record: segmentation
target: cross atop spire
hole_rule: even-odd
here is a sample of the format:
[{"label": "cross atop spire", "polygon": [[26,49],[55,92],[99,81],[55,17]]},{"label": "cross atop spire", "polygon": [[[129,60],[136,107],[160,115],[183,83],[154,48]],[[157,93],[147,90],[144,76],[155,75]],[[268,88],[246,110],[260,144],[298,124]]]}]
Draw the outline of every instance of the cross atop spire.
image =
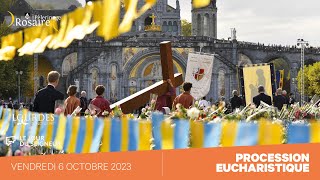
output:
[{"label": "cross atop spire", "polygon": [[152,21],[151,25],[155,25],[155,19],[158,17],[154,15],[156,14],[152,13],[153,14],[149,17],[153,20]]}]

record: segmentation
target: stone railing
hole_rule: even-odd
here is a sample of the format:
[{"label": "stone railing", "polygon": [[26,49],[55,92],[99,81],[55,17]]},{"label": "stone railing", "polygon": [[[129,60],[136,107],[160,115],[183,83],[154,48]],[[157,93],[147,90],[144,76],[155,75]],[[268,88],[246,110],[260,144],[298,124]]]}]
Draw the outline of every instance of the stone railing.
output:
[{"label": "stone railing", "polygon": [[[258,43],[243,42],[239,41],[238,44],[238,48],[241,49],[261,50],[266,51],[271,51],[284,52],[288,52],[299,53],[301,50],[302,49],[296,46],[292,46],[286,45],[288,46],[276,45],[266,45]],[[305,51],[306,53],[315,54],[320,54],[320,47],[308,47],[310,48],[306,48]]]}]

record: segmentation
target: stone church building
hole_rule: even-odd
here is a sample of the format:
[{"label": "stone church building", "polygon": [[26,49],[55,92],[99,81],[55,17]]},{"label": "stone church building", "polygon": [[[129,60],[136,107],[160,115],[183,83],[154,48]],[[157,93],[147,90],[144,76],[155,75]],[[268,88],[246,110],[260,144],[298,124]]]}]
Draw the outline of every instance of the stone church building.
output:
[{"label": "stone church building", "polygon": [[[46,74],[51,70],[56,70],[60,72],[62,77],[59,89],[64,92],[70,84],[75,84],[79,87],[80,91],[86,90],[90,99],[95,96],[94,87],[100,83],[106,87],[105,97],[109,99],[113,102],[124,98],[152,84],[157,81],[162,80],[159,43],[163,41],[171,41],[173,48],[174,71],[185,74],[189,52],[200,52],[216,54],[210,93],[207,96],[207,100],[211,98],[215,101],[222,96],[229,99],[233,89],[240,89],[237,74],[237,66],[242,65],[256,63],[266,63],[276,59],[281,58],[290,66],[289,70],[292,77],[295,77],[298,71],[300,58],[300,51],[295,47],[273,47],[260,44],[237,41],[235,30],[229,40],[221,40],[217,39],[217,12],[216,0],[212,0],[209,6],[201,9],[192,9],[192,36],[188,37],[181,36],[181,13],[180,3],[191,3],[191,1],[177,0],[175,7],[170,6],[167,0],[158,0],[156,5],[134,22],[131,32],[123,35],[111,41],[106,42],[101,38],[94,35],[90,35],[83,40],[74,42],[66,49],[48,50],[41,54],[34,56],[34,69],[36,70],[35,85],[35,89],[44,86]],[[11,11],[22,16],[26,13],[33,15],[37,14],[57,16],[61,15],[75,8],[70,6],[69,10],[35,10],[23,0],[18,0],[16,5]],[[306,58],[313,62],[320,59],[319,49],[315,49],[306,53]],[[292,90],[296,89],[294,82],[289,79],[288,83]],[[139,6],[140,8],[145,0],[139,0]],[[177,93],[181,92],[181,88],[177,88]],[[124,13],[122,10],[122,17]]]}]

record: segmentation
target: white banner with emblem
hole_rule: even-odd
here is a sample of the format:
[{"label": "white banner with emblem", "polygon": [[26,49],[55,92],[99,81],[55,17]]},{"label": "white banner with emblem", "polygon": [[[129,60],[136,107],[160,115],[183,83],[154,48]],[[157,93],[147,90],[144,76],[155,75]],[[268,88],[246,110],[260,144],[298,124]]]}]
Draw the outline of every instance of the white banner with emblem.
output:
[{"label": "white banner with emblem", "polygon": [[197,100],[205,96],[209,93],[211,84],[212,72],[214,60],[214,55],[207,54],[193,53],[189,53],[186,73],[185,82],[189,82],[193,84],[192,85],[191,95]]}]

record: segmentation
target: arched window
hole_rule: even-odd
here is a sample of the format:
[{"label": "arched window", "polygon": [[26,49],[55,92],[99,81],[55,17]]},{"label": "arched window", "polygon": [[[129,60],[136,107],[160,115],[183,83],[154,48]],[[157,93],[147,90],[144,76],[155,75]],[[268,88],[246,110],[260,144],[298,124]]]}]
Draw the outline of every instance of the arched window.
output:
[{"label": "arched window", "polygon": [[202,15],[198,14],[197,19],[197,33],[195,33],[199,36],[200,36],[202,35],[201,30],[202,32],[201,26],[202,22],[201,24],[201,16]]},{"label": "arched window", "polygon": [[162,28],[164,32],[167,32],[168,30],[168,25],[166,21],[164,22],[163,23],[163,27]]},{"label": "arched window", "polygon": [[63,62],[62,63],[62,76],[67,76],[71,70],[72,71],[77,65],[77,53],[72,53],[70,54],[64,58]]},{"label": "arched window", "polygon": [[173,32],[178,32],[178,25],[176,21],[173,23]]},{"label": "arched window", "polygon": [[225,81],[226,79],[225,77],[226,73],[224,69],[220,69],[218,73],[218,93],[219,97],[224,96],[225,96],[226,92],[226,85]]},{"label": "arched window", "polygon": [[173,28],[173,27],[171,20],[168,24],[168,31],[171,32],[172,32]]},{"label": "arched window", "polygon": [[243,54],[239,54],[239,59],[238,66],[243,66],[252,64],[252,62],[249,57]]},{"label": "arched window", "polygon": [[152,23],[152,18],[150,16],[152,15],[148,15],[145,20],[145,26],[153,24]]},{"label": "arched window", "polygon": [[209,14],[205,14],[204,19],[204,27],[203,25],[204,30],[204,34],[202,35],[206,36],[209,36],[210,28],[209,18]]},{"label": "arched window", "polygon": [[136,22],[133,22],[132,26],[132,30],[130,31],[135,32],[136,32]]}]

